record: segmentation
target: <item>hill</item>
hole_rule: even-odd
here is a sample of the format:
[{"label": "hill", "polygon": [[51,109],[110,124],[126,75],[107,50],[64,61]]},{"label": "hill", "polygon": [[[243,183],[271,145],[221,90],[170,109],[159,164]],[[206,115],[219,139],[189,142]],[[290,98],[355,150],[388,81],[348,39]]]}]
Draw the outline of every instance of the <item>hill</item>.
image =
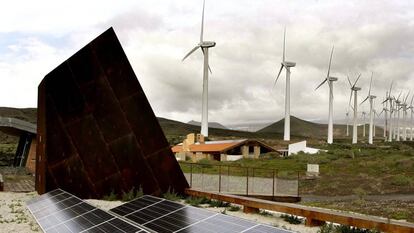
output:
[{"label": "hill", "polygon": [[[210,122],[208,123],[209,127],[210,128],[225,129],[229,129],[228,128],[221,124],[217,122]],[[192,120],[186,123],[188,124],[197,126],[201,126],[201,123],[197,121]]]},{"label": "hill", "polygon": [[[328,128],[327,124],[321,124],[308,121],[300,119],[292,115],[290,120],[291,128],[291,135],[295,136],[315,138],[322,138],[326,137],[327,133],[327,128]],[[264,128],[257,131],[257,133],[267,134],[270,133],[278,133],[283,134],[284,130],[284,119],[279,120],[279,121],[272,124]],[[333,132],[335,137],[346,137],[346,125],[334,124],[334,128]],[[376,135],[382,135],[383,129],[377,126],[376,129]],[[358,126],[358,135],[362,137],[362,126]],[[367,123],[366,128],[366,133],[368,134],[369,125]],[[350,124],[349,129],[350,136],[352,132],[352,127]]]}]

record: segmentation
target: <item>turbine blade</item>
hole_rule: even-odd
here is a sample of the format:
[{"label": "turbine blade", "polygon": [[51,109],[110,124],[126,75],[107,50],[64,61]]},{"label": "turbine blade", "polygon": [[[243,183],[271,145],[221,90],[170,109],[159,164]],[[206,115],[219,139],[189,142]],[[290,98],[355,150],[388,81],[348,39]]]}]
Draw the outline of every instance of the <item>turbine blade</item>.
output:
[{"label": "turbine blade", "polygon": [[398,96],[397,101],[399,101],[399,99],[401,96],[402,92],[400,92],[400,94]]},{"label": "turbine blade", "polygon": [[[212,73],[212,71],[209,65],[208,64],[208,68],[211,75]],[[204,50],[205,49],[201,49],[201,50],[204,56],[205,53]]]},{"label": "turbine blade", "polygon": [[327,76],[329,79],[331,64],[332,58],[334,50],[334,46],[332,46],[332,47],[329,63]]},{"label": "turbine blade", "polygon": [[390,86],[389,95],[390,98],[391,96],[391,92],[394,80],[393,80]]},{"label": "turbine blade", "polygon": [[354,88],[360,78],[361,76],[361,74],[359,74],[358,77],[355,82],[353,86]]},{"label": "turbine blade", "polygon": [[359,104],[362,105],[367,99],[368,101],[369,96],[368,96]]},{"label": "turbine blade", "polygon": [[353,93],[353,90],[351,90],[349,101],[349,106],[352,107],[351,104],[352,97]]},{"label": "turbine blade", "polygon": [[412,106],[414,98],[414,96],[413,94],[410,104],[410,106]]},{"label": "turbine blade", "polygon": [[410,91],[409,91],[404,100],[405,105],[406,103],[406,102],[408,98],[409,94],[410,96]]},{"label": "turbine blade", "polygon": [[278,79],[279,79],[281,73],[284,66],[282,64],[281,66],[276,79],[275,80],[273,87],[274,88],[276,84]]},{"label": "turbine blade", "polygon": [[350,80],[348,75],[347,74],[347,79],[351,88],[352,88],[352,84]]},{"label": "turbine blade", "polygon": [[284,32],[283,47],[283,56],[282,61],[285,62],[285,51],[286,37],[286,27],[285,25]]},{"label": "turbine blade", "polygon": [[372,73],[370,83],[369,91],[368,96],[370,96],[370,93],[372,85],[373,73],[372,71]]},{"label": "turbine blade", "polygon": [[322,82],[317,86],[315,90],[316,90],[325,83],[328,79],[329,78],[325,78],[323,82]]},{"label": "turbine blade", "polygon": [[183,61],[195,51],[199,48],[201,47],[198,45],[196,46],[189,52],[188,52],[182,60]]},{"label": "turbine blade", "polygon": [[205,0],[203,2],[202,18],[201,26],[200,41],[201,42],[203,42],[203,38],[204,26],[204,16],[205,4]]}]

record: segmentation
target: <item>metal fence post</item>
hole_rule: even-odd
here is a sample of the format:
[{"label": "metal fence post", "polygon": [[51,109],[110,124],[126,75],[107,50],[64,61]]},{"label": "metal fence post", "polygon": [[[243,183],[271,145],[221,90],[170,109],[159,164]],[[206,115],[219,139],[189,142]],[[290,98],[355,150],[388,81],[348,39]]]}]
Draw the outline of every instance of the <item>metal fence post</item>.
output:
[{"label": "metal fence post", "polygon": [[192,189],[192,182],[193,178],[192,180],[193,176],[193,163],[191,163],[190,166],[190,186]]},{"label": "metal fence post", "polygon": [[246,178],[246,196],[250,195],[248,194],[249,186],[249,169],[247,166],[246,171],[247,171]]},{"label": "metal fence post", "polygon": [[300,172],[298,170],[297,175],[297,196],[299,197],[300,192],[299,189],[300,176]]},{"label": "metal fence post", "polygon": [[205,166],[201,165],[201,170],[202,182],[201,186],[202,184],[201,190],[204,190],[204,167]]},{"label": "metal fence post", "polygon": [[219,165],[219,194],[221,191],[221,165]]},{"label": "metal fence post", "polygon": [[272,187],[272,197],[276,196],[274,195],[275,193],[275,170],[273,169],[272,173],[273,171],[272,175],[273,173],[272,180],[273,180]]}]

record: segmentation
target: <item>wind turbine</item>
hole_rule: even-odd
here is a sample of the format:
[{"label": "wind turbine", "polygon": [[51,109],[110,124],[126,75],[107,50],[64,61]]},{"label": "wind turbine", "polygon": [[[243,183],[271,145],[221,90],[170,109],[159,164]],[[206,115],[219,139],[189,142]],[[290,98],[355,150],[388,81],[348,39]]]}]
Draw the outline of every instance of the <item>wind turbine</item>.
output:
[{"label": "wind turbine", "polygon": [[413,103],[414,96],[413,94],[410,104],[411,105],[407,108],[411,110],[411,114],[410,127],[410,141],[413,141],[413,114],[414,110]]},{"label": "wind turbine", "polygon": [[399,123],[400,117],[400,107],[401,101],[399,99],[402,93],[400,92],[399,96],[398,97],[395,101],[395,110],[397,115],[396,120],[396,141],[400,141],[400,127]]},{"label": "wind turbine", "polygon": [[285,110],[284,129],[284,140],[286,141],[290,141],[290,76],[291,72],[289,68],[297,66],[295,62],[286,61],[285,59],[286,53],[285,49],[286,43],[286,27],[284,30],[283,51],[283,55],[280,69],[274,83],[274,87],[275,86],[280,75],[284,67],[286,70],[286,82],[285,103]]},{"label": "wind turbine", "polygon": [[204,27],[204,18],[205,0],[203,2],[202,18],[201,27],[200,41],[191,51],[186,54],[182,60],[183,61],[194,52],[198,49],[200,48],[203,53],[204,57],[203,78],[202,106],[201,133],[201,134],[207,137],[208,137],[208,71],[212,72],[211,71],[209,64],[208,56],[209,52],[209,48],[215,47],[216,43],[217,42],[211,41],[204,41],[203,37]]},{"label": "wind turbine", "polygon": [[328,82],[329,88],[329,107],[328,126],[328,136],[327,140],[328,144],[332,144],[333,142],[333,82],[338,80],[338,78],[330,76],[330,72],[331,64],[334,48],[334,46],[333,45],[331,52],[328,69],[327,75],[325,79],[319,84],[315,90],[316,90],[320,87],[326,82]]},{"label": "wind turbine", "polygon": [[386,98],[384,102],[386,103],[389,102],[389,118],[388,127],[389,125],[388,134],[388,141],[391,142],[392,142],[393,136],[393,123],[392,119],[393,111],[393,99],[394,99],[391,95],[392,88],[393,84],[393,81],[392,81],[389,92],[387,94]]},{"label": "wind turbine", "polygon": [[348,111],[346,113],[346,136],[349,136],[349,108]]},{"label": "wind turbine", "polygon": [[[387,136],[388,122],[388,100],[386,99],[382,102],[383,108],[379,115],[377,116],[381,115],[382,112],[384,112],[384,124],[383,137],[385,138],[385,142],[387,140]],[[386,97],[388,98],[388,90],[386,93]]]},{"label": "wind turbine", "polygon": [[[368,143],[371,144],[373,143],[373,135],[374,127],[373,129],[374,116],[375,112],[373,112],[373,102],[376,97],[377,96],[371,95],[372,80],[373,76],[373,71],[372,73],[370,83],[369,91],[367,96],[365,99],[361,104],[365,102],[365,101],[369,99],[370,107],[369,118],[370,116],[369,134],[369,138]],[[364,135],[365,133],[365,113],[364,115]]]},{"label": "wind turbine", "polygon": [[353,95],[354,97],[354,104],[353,109],[354,113],[353,120],[353,131],[352,144],[358,143],[357,142],[357,103],[357,92],[361,90],[361,88],[360,87],[356,87],[356,83],[357,83],[361,75],[360,73],[359,75],[354,83],[355,84],[352,84],[348,76],[348,81],[351,88],[350,100],[349,101],[349,106],[351,106],[351,100]]},{"label": "wind turbine", "polygon": [[403,128],[402,137],[403,141],[406,141],[407,137],[406,121],[407,119],[407,102],[406,102],[408,98],[408,97],[410,94],[410,92],[408,92],[408,93],[404,99],[404,101],[405,102],[401,103],[401,108],[403,112],[403,120],[402,124]]},{"label": "wind turbine", "polygon": [[366,112],[364,111],[362,111],[361,116],[362,114],[363,122],[363,126],[362,124],[363,128],[363,138],[365,138],[366,134],[366,129],[365,128],[366,122],[365,118],[366,120]]}]

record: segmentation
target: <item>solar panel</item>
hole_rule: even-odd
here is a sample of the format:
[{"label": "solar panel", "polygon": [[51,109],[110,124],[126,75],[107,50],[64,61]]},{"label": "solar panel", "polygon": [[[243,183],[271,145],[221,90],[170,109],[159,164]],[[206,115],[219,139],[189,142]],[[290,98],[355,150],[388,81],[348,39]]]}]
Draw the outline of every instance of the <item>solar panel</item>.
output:
[{"label": "solar panel", "polygon": [[118,232],[123,233],[128,232],[148,232],[148,231],[138,226],[133,225],[122,219],[114,215],[97,208],[83,201],[77,197],[60,189],[57,189],[50,192],[30,200],[26,203],[28,208],[44,232],[49,233],[71,233],[80,232],[107,233]]},{"label": "solar panel", "polygon": [[113,213],[128,220],[145,227],[156,232],[178,232],[183,233],[202,232],[211,233],[209,232],[232,233],[242,232],[255,233],[286,233],[291,231],[285,230],[266,225],[256,223],[251,221],[206,210],[186,205],[147,195],[144,196],[110,210]]}]

